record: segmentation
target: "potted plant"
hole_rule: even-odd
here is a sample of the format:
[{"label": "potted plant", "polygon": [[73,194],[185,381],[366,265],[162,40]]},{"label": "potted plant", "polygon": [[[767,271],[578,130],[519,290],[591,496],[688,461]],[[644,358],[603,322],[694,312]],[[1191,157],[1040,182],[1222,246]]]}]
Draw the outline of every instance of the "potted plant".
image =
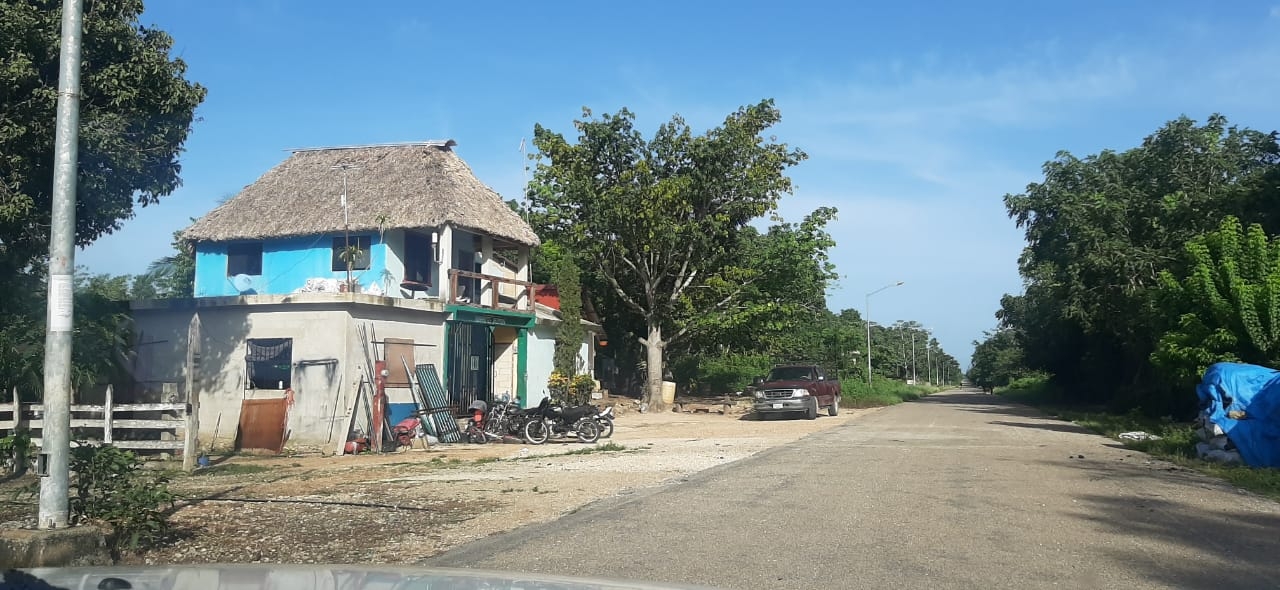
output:
[{"label": "potted plant", "polygon": [[572,379],[571,383],[571,387],[574,393],[574,400],[576,405],[588,404],[591,398],[591,394],[595,389],[595,381],[589,374],[579,374]]},{"label": "potted plant", "polygon": [[549,378],[547,387],[552,400],[566,404],[570,403],[569,397],[571,390],[572,380],[566,375],[557,371],[551,374]]}]

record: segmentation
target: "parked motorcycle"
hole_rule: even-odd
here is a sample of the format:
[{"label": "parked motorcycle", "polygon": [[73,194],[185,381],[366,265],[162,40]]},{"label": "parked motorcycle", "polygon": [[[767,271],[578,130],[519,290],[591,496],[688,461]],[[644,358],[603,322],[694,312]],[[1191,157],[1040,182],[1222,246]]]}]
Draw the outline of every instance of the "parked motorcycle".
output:
[{"label": "parked motorcycle", "polygon": [[610,438],[614,430],[613,421],[613,406],[609,406],[603,410],[596,409],[598,410],[594,417],[599,426],[600,434],[600,438]]},{"label": "parked motorcycle", "polygon": [[516,402],[500,402],[493,406],[485,419],[483,430],[490,440],[502,440],[508,437],[521,438],[524,424],[529,418],[529,411],[523,410]]},{"label": "parked motorcycle", "polygon": [[550,438],[562,438],[573,434],[583,443],[594,443],[600,437],[600,424],[594,419],[597,409],[591,405],[586,405],[567,408],[553,404],[549,398],[545,398],[531,415],[531,419],[527,420],[522,428],[525,441],[535,445],[543,444]]},{"label": "parked motorcycle", "polygon": [[398,446],[411,446],[414,439],[422,439],[426,440],[428,435],[425,428],[424,421],[424,417],[430,412],[427,410],[416,410],[406,418],[397,423],[392,429],[392,436],[395,440]]},{"label": "parked motorcycle", "polygon": [[468,441],[474,444],[482,444],[488,442],[489,438],[485,430],[488,408],[486,403],[480,400],[476,400],[469,406],[470,416],[467,427],[464,433]]}]

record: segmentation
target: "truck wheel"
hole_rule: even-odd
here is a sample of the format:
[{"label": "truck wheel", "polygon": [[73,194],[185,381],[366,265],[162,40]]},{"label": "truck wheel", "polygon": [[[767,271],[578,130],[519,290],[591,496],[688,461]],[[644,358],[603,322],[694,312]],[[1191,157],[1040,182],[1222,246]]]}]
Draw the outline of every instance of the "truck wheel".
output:
[{"label": "truck wheel", "polygon": [[832,404],[828,408],[828,416],[837,416],[839,413],[839,403],[840,399],[837,395],[833,400]]},{"label": "truck wheel", "polygon": [[818,403],[816,398],[811,398],[811,402],[806,410],[806,419],[811,420],[816,420],[818,413]]}]

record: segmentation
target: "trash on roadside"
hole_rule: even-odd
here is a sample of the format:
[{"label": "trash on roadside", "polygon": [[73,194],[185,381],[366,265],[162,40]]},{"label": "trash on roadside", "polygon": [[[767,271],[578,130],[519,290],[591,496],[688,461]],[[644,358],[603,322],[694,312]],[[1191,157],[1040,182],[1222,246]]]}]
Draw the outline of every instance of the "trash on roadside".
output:
[{"label": "trash on roadside", "polygon": [[1242,464],[1243,462],[1238,451],[1233,449],[1229,450],[1215,448],[1213,443],[1205,442],[1200,442],[1196,444],[1197,456],[1201,459],[1218,463],[1229,464]]},{"label": "trash on roadside", "polygon": [[1118,438],[1128,440],[1138,441],[1153,440],[1160,440],[1160,436],[1141,431],[1131,431],[1118,434]]},{"label": "trash on roadside", "polygon": [[1280,372],[1267,367],[1237,363],[1217,363],[1210,366],[1196,390],[1201,408],[1195,427],[1201,442],[1196,445],[1197,455],[1203,459],[1217,462],[1243,464],[1253,467],[1280,467],[1280,402]]}]

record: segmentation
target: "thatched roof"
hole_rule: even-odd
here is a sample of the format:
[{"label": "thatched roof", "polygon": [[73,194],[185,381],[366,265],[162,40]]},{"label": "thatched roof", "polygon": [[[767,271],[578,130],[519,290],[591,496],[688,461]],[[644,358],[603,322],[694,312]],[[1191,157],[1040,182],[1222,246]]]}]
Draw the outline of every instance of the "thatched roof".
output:
[{"label": "thatched roof", "polygon": [[529,225],[507,206],[496,192],[478,180],[467,165],[450,149],[457,143],[450,141],[294,150],[290,157],[192,225],[184,234],[187,239],[199,241],[251,240],[341,232],[344,228],[342,200],[344,169],[346,173],[349,226],[352,232],[437,227],[447,223],[523,245],[538,245],[540,241]]}]

